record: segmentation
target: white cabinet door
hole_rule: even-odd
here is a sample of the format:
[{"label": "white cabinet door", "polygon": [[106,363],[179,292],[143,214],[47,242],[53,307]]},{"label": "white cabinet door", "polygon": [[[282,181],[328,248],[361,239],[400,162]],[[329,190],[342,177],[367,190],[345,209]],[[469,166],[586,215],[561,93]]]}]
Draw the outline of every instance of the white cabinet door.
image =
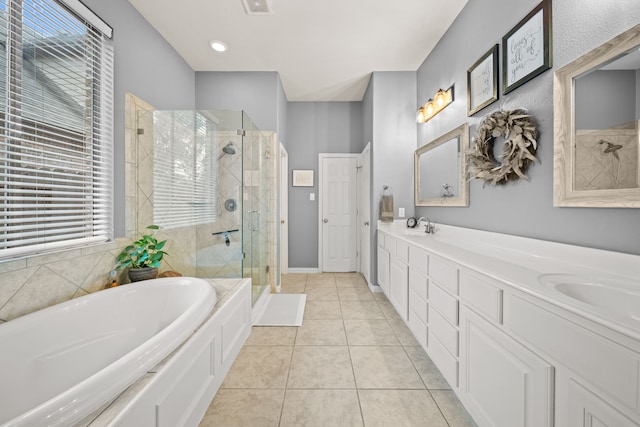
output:
[{"label": "white cabinet door", "polygon": [[499,427],[544,427],[553,425],[553,389],[554,367],[511,338],[498,328],[476,314],[464,305],[461,311],[461,327],[462,331],[460,391],[465,405],[479,425]]},{"label": "white cabinet door", "polygon": [[388,252],[382,248],[383,247],[378,246],[377,251],[377,281],[384,294],[389,298],[389,269],[390,257]]},{"label": "white cabinet door", "polygon": [[567,404],[556,405],[556,419],[557,425],[565,425],[568,427],[640,427],[640,418],[636,415],[632,415],[635,419],[635,421],[624,415],[597,395],[598,391],[590,392],[588,387],[581,384],[572,378],[565,380],[561,380],[562,384],[558,384],[558,394],[560,399],[565,399],[565,385],[566,387],[566,396]]},{"label": "white cabinet door", "polygon": [[408,266],[395,257],[391,255],[389,266],[389,293],[388,297],[398,313],[405,322],[408,320]]}]

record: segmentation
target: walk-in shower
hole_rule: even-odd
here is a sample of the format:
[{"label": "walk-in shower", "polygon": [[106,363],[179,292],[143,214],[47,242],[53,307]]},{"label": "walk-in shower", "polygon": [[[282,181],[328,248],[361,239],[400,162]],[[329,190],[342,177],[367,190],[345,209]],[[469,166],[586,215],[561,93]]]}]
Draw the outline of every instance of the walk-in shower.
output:
[{"label": "walk-in shower", "polygon": [[275,233],[274,202],[275,164],[267,154],[274,151],[275,143],[271,133],[260,131],[244,112],[232,111],[137,111],[138,126],[137,151],[137,220],[139,230],[145,224],[156,224],[170,244],[166,261],[172,269],[184,274],[199,277],[251,277],[254,302],[275,277],[269,262],[274,259],[269,253]]}]

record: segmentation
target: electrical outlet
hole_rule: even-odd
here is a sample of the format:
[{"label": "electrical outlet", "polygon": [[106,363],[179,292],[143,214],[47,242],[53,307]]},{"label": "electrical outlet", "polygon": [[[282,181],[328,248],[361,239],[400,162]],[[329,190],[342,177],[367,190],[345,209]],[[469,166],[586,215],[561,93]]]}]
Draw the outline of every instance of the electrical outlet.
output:
[{"label": "electrical outlet", "polygon": [[399,218],[404,218],[405,216],[405,208],[399,208],[399,210],[398,214]]},{"label": "electrical outlet", "polygon": [[315,199],[315,193],[310,193],[309,199],[310,201],[314,201]]}]

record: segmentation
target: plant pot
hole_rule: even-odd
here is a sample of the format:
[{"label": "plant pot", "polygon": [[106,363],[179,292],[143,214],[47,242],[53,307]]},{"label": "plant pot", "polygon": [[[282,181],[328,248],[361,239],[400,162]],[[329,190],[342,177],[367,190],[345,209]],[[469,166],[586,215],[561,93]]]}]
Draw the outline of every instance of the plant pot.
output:
[{"label": "plant pot", "polygon": [[133,268],[129,269],[128,273],[129,279],[133,282],[156,278],[158,273],[158,268],[154,267],[147,267],[143,268]]}]

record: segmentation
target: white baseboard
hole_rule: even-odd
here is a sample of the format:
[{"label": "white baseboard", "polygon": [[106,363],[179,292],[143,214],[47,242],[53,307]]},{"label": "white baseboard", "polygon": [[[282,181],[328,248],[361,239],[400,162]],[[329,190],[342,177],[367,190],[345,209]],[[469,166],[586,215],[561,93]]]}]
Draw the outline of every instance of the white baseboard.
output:
[{"label": "white baseboard", "polygon": [[288,273],[308,274],[320,273],[320,270],[317,268],[291,268],[291,266],[288,270]]},{"label": "white baseboard", "polygon": [[380,286],[378,285],[373,285],[370,283],[369,282],[368,286],[371,292],[375,293],[382,292],[383,292]]}]

